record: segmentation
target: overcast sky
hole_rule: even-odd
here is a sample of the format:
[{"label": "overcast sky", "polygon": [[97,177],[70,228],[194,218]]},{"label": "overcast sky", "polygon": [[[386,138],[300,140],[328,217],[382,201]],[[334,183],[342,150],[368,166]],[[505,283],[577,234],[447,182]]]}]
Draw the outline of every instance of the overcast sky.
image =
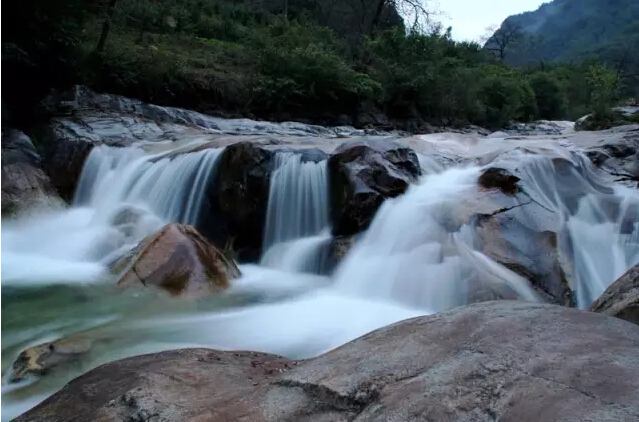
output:
[{"label": "overcast sky", "polygon": [[445,27],[452,26],[452,35],[457,40],[477,40],[486,32],[486,28],[492,25],[499,25],[507,17],[514,14],[537,9],[543,3],[549,1],[531,0],[437,0],[437,5],[441,15],[436,19],[441,21]]}]

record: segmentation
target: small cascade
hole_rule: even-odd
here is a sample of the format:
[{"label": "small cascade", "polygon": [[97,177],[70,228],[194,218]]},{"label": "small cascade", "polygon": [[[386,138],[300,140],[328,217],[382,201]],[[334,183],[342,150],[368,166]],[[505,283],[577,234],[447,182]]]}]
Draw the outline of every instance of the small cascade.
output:
[{"label": "small cascade", "polygon": [[481,172],[479,167],[451,169],[424,177],[420,185],[410,187],[405,195],[385,202],[380,209],[368,230],[338,268],[335,275],[337,289],[359,296],[391,299],[405,306],[436,311],[466,303],[469,292],[474,283],[492,283],[499,289],[528,300],[536,300],[536,295],[530,286],[517,275],[495,263],[487,257],[472,249],[472,234],[470,226],[463,226],[458,232],[449,232],[446,228],[446,222],[455,212],[455,208],[463,197],[477,189],[477,178]]},{"label": "small cascade", "polygon": [[327,168],[327,160],[317,162],[303,161],[302,154],[287,152],[278,152],[275,158],[275,169],[271,178],[264,242],[263,246],[265,251],[261,263],[266,266],[293,271],[317,272],[321,266],[321,248],[331,239],[329,234],[320,235],[321,232],[329,227],[329,210]]},{"label": "small cascade", "polygon": [[201,151],[176,155],[168,154],[147,155],[139,148],[116,148],[100,145],[92,150],[83,169],[74,204],[91,206],[103,215],[112,213],[116,206],[125,203],[143,207],[164,220],[189,224],[196,224],[201,203],[210,174],[222,149],[208,149]]},{"label": "small cascade", "polygon": [[5,284],[25,285],[30,284],[83,283],[101,280],[107,263],[120,256],[146,236],[156,231],[167,221],[189,224],[196,224],[209,179],[222,148],[181,154],[174,153],[148,154],[140,148],[118,148],[98,145],[91,151],[84,165],[72,207],[65,210],[55,211],[23,221],[13,221],[3,224],[3,256],[11,258],[2,265],[2,277]]}]

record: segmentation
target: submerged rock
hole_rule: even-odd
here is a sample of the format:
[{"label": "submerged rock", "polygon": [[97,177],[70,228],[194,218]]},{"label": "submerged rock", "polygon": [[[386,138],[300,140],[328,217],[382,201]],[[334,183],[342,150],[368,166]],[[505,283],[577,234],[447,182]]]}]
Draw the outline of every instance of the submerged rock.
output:
[{"label": "submerged rock", "polygon": [[511,301],[498,301],[456,308],[430,316],[414,318],[380,329],[314,359],[294,361],[267,354],[248,352],[226,352],[202,349],[177,350],[128,358],[101,366],[73,380],[63,389],[15,421],[69,420],[114,421],[128,420],[189,421],[202,420],[298,421],[377,421],[430,419],[440,421],[478,420],[524,421],[629,421],[639,419],[639,328],[614,318],[557,306]]},{"label": "submerged rock", "polygon": [[591,311],[601,313],[623,319],[633,323],[639,325],[639,263],[626,272],[607,288],[604,292],[589,308]]},{"label": "submerged rock", "polygon": [[1,191],[2,215],[18,213],[37,206],[63,203],[56,194],[49,178],[40,167],[40,158],[30,138],[20,131],[9,129],[2,132],[2,184]]},{"label": "submerged rock", "polygon": [[193,297],[199,297],[227,288],[230,280],[240,276],[240,272],[235,263],[229,260],[191,226],[176,224],[168,224],[157,233],[142,240],[133,253],[126,256],[119,262],[112,265],[114,269],[126,269],[116,284],[125,287],[141,285],[159,287],[174,295]]},{"label": "submerged rock", "polygon": [[13,364],[8,381],[12,383],[21,381],[29,376],[41,376],[47,374],[59,366],[72,364],[75,365],[81,365],[82,358],[90,352],[96,342],[107,342],[112,339],[107,336],[95,336],[83,333],[79,333],[63,339],[45,343],[30,347],[22,352]]},{"label": "submerged rock", "polygon": [[387,138],[376,139],[370,138],[346,142],[338,147],[331,155],[328,161],[329,183],[333,234],[337,236],[349,236],[367,229],[377,210],[385,199],[395,197],[404,193],[410,184],[414,182],[421,173],[421,169],[417,155],[412,149],[398,144]]}]

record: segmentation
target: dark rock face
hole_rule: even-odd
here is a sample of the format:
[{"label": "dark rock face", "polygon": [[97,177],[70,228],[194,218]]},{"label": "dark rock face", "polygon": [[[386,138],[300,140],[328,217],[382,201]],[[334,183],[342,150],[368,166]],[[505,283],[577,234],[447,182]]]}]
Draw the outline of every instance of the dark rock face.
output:
[{"label": "dark rock face", "polygon": [[385,199],[395,197],[404,193],[410,184],[414,182],[421,173],[418,157],[412,149],[397,144],[390,139],[376,139],[371,138],[343,143],[339,146],[330,157],[328,161],[329,182],[333,231],[336,236],[349,236],[366,229],[372,220],[376,211]]},{"label": "dark rock face", "polygon": [[639,264],[631,268],[606,289],[602,295],[589,307],[590,311],[601,313],[623,319],[633,323],[639,325]]},{"label": "dark rock face", "polygon": [[520,178],[511,174],[505,169],[491,167],[485,170],[479,177],[478,182],[481,187],[485,189],[498,189],[507,195],[513,195],[519,192],[520,188],[517,184],[520,180]]},{"label": "dark rock face", "polygon": [[612,138],[602,145],[590,149],[587,153],[588,156],[595,165],[616,177],[621,181],[637,182],[639,187],[639,125],[632,125],[616,128],[619,135]]},{"label": "dark rock face", "polygon": [[274,152],[250,142],[240,142],[226,147],[219,159],[215,174],[209,185],[204,215],[198,225],[200,231],[220,247],[226,246],[230,241],[240,260],[249,261],[258,259],[260,255],[266,216],[271,172]]},{"label": "dark rock face", "polygon": [[2,215],[18,212],[43,203],[49,203],[58,199],[50,180],[40,167],[40,158],[30,138],[20,131],[9,129],[2,132],[2,185],[1,189]]},{"label": "dark rock face", "polygon": [[292,361],[277,356],[248,352],[224,352],[201,349],[178,350],[130,358],[103,365],[72,381],[63,389],[32,410],[17,418],[17,422],[52,420],[105,422],[127,420],[181,421],[228,420],[267,421],[407,421],[417,420],[454,421],[466,420],[481,421],[630,421],[639,419],[639,328],[619,319],[557,306],[513,301],[497,301],[457,308],[430,316],[411,319],[380,329],[319,357],[304,361]]}]

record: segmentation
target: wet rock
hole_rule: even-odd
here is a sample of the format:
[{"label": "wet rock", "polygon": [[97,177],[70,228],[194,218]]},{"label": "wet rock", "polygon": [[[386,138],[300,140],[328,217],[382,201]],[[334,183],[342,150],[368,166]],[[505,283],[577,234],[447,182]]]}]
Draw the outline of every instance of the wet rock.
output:
[{"label": "wet rock", "polygon": [[66,365],[81,365],[83,359],[91,350],[96,342],[108,342],[111,338],[104,336],[93,336],[80,333],[69,337],[37,345],[24,350],[13,363],[8,382],[19,382],[29,376],[42,376],[47,374],[59,366]]},{"label": "wet rock", "polygon": [[561,264],[560,253],[557,247],[557,235],[554,231],[538,230],[526,224],[525,218],[516,215],[512,212],[506,212],[479,219],[477,232],[480,250],[494,260],[517,274],[527,279],[543,300],[549,303],[567,306],[575,305],[572,291]]},{"label": "wet rock", "polygon": [[294,361],[271,355],[248,352],[225,352],[201,349],[176,350],[125,359],[101,366],[73,380],[62,390],[18,418],[17,422],[56,420],[108,422],[143,417],[159,420],[344,421],[408,421],[425,417],[439,421],[475,420],[480,421],[629,421],[639,419],[639,328],[624,321],[598,314],[550,305],[511,301],[498,301],[456,308],[430,316],[414,318],[375,331],[314,359]]},{"label": "wet rock", "polygon": [[35,207],[48,205],[61,204],[62,202],[57,196],[49,178],[40,167],[40,158],[30,138],[20,131],[8,129],[2,132],[2,183],[1,190],[2,216],[19,213]]},{"label": "wet rock", "polygon": [[421,173],[421,169],[417,155],[412,149],[398,144],[387,138],[366,138],[361,140],[349,141],[339,146],[331,155],[328,161],[329,184],[331,204],[331,215],[333,234],[337,236],[347,236],[355,234],[367,228],[379,207],[385,199],[395,197],[404,193],[410,184],[414,182]]},{"label": "wet rock", "polygon": [[133,253],[123,257],[127,264],[121,262],[113,264],[113,268],[127,268],[117,282],[118,286],[127,287],[142,285],[158,287],[167,291],[172,295],[177,295],[191,297],[200,297],[227,288],[230,280],[240,276],[240,272],[235,263],[229,260],[191,226],[176,224],[168,224],[157,233],[142,240]]},{"label": "wet rock", "polygon": [[639,125],[631,125],[617,128],[616,133],[606,137],[605,141],[596,147],[590,148],[586,153],[594,165],[613,175],[620,181],[624,181],[639,182]]},{"label": "wet rock", "polygon": [[589,308],[591,311],[601,313],[623,319],[633,323],[639,325],[639,263],[626,272],[607,288],[604,292]]},{"label": "wet rock", "polygon": [[227,147],[219,158],[214,178],[209,185],[205,208],[205,215],[198,227],[206,237],[213,240],[215,244],[221,247],[231,242],[240,259],[244,261],[256,260],[260,257],[267,210],[270,180],[272,169],[274,152],[251,142],[240,142]]},{"label": "wet rock", "polygon": [[498,189],[507,195],[513,195],[519,192],[520,189],[517,183],[522,179],[510,173],[505,169],[492,167],[483,171],[478,180],[480,186],[485,189]]}]

